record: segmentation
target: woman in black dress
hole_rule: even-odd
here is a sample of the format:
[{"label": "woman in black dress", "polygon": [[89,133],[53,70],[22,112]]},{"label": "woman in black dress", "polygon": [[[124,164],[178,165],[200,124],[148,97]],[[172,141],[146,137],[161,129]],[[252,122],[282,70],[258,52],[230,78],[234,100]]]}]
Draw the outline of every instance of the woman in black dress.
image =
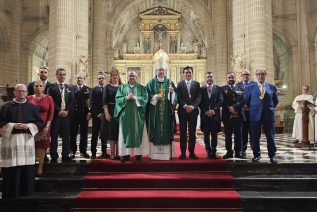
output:
[{"label": "woman in black dress", "polygon": [[115,97],[118,89],[122,83],[121,81],[120,74],[118,70],[113,68],[111,72],[110,73],[110,78],[109,83],[106,87],[104,93],[103,104],[104,102],[104,113],[103,122],[101,130],[101,137],[106,140],[110,140],[111,159],[114,160],[117,156],[118,149],[117,148],[118,138],[119,128],[119,124],[113,117],[115,105]]}]

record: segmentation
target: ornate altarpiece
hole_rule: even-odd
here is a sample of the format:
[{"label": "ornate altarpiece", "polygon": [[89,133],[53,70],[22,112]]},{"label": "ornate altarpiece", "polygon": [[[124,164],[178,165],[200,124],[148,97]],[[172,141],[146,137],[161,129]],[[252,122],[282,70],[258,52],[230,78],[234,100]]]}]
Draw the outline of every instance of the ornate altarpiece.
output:
[{"label": "ornate altarpiece", "polygon": [[139,14],[139,21],[138,25],[139,33],[138,39],[132,52],[123,52],[121,57],[114,60],[115,65],[123,75],[122,78],[125,82],[126,78],[125,75],[128,69],[137,69],[140,74],[139,79],[139,83],[146,84],[153,76],[153,71],[154,57],[163,52],[167,54],[169,58],[169,64],[170,68],[169,72],[169,76],[175,83],[183,79],[182,72],[182,68],[188,65],[194,67],[194,79],[200,82],[204,82],[204,77],[206,66],[206,53],[203,54],[199,51],[195,50],[194,43],[192,49],[187,49],[181,32],[183,24],[181,14],[171,9],[158,6],[160,7],[153,8]]}]

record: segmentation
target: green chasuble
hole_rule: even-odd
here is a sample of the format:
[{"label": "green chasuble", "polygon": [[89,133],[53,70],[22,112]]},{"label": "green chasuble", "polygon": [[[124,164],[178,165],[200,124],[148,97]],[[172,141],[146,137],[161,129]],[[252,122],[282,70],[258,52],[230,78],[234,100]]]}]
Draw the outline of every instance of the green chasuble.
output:
[{"label": "green chasuble", "polygon": [[[118,90],[116,94],[116,104],[114,113],[114,117],[119,121],[120,126],[122,130],[123,137],[126,148],[131,148],[140,147],[142,140],[143,130],[144,126],[146,105],[148,100],[148,95],[146,91],[145,87],[137,83],[132,87],[127,83],[121,86]],[[137,97],[137,101],[133,100],[127,100],[127,95],[132,94]]]},{"label": "green chasuble", "polygon": [[[165,145],[169,144],[173,139],[173,133],[175,128],[174,119],[174,110],[171,108],[176,105],[177,101],[177,97],[176,92],[174,92],[174,101],[172,106],[169,99],[169,89],[171,82],[174,89],[176,91],[174,84],[168,79],[164,76],[164,81],[160,82],[157,79],[157,77],[155,77],[147,83],[146,88],[149,95],[149,101],[147,105],[147,113],[146,117],[147,125],[149,140],[151,142],[155,145]],[[152,105],[150,102],[152,97],[157,94],[163,94],[164,97],[160,100],[157,101],[156,105]]]}]

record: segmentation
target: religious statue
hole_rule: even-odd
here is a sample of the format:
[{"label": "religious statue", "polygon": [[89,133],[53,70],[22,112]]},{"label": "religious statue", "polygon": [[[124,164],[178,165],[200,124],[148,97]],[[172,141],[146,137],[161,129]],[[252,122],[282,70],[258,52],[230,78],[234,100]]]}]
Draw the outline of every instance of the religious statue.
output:
[{"label": "religious statue", "polygon": [[84,55],[80,55],[77,64],[78,62],[78,68],[77,73],[81,73],[85,76],[87,77],[88,75],[88,57]]},{"label": "religious statue", "polygon": [[170,39],[170,53],[177,53],[177,40],[175,36],[171,36]]},{"label": "religious statue", "polygon": [[122,53],[125,53],[123,54],[127,53],[127,44],[128,43],[124,42],[122,44]]},{"label": "religious statue", "polygon": [[203,46],[200,51],[200,58],[207,58],[207,50],[205,46]]},{"label": "religious statue", "polygon": [[141,50],[139,40],[138,42],[137,40],[136,45],[134,48],[134,53],[141,53]]},{"label": "religious statue", "polygon": [[146,37],[144,41],[144,53],[151,53],[151,41],[149,37]]},{"label": "religious statue", "polygon": [[193,52],[195,53],[199,53],[199,43],[197,39],[193,42]]},{"label": "religious statue", "polygon": [[240,76],[242,71],[242,70],[246,68],[246,58],[244,54],[240,53],[241,54],[237,54],[232,58],[233,64],[233,69],[237,76]]},{"label": "religious statue", "polygon": [[180,53],[186,53],[186,46],[184,42],[182,42],[180,46]]}]

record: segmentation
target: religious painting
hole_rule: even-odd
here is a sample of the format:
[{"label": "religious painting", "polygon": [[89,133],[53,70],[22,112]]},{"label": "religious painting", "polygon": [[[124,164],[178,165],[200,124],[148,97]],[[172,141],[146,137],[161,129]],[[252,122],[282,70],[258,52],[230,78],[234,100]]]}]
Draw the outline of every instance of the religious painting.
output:
[{"label": "religious painting", "polygon": [[170,38],[169,53],[177,53],[177,39],[175,35],[171,35]]},{"label": "religious painting", "polygon": [[144,53],[151,53],[151,40],[149,36],[146,36],[144,39],[144,45],[143,43],[144,49]]},{"label": "religious painting", "polygon": [[166,50],[167,50],[166,39],[167,33],[167,29],[164,25],[160,24],[157,25],[153,27],[154,33],[154,48],[155,52],[161,49]]}]

